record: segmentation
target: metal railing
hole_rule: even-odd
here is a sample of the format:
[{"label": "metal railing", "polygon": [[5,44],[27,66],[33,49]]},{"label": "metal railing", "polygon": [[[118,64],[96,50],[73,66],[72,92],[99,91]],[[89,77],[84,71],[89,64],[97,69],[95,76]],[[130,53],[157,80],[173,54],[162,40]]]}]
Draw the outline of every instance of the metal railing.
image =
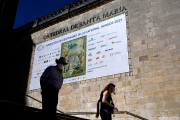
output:
[{"label": "metal railing", "polygon": [[[26,94],[26,96],[40,103],[42,103],[42,102]],[[63,112],[57,109],[57,111],[61,113],[62,114],[67,114]]]},{"label": "metal railing", "polygon": [[[43,117],[42,110],[35,108],[34,108],[27,106],[23,105],[25,104],[15,103],[10,101],[2,100],[0,98],[0,102],[1,108],[3,111],[1,112],[3,117],[4,114],[7,120],[8,119],[16,119],[18,117],[22,120],[23,117],[23,120],[27,118],[29,119],[31,116],[33,120],[36,116],[36,119],[41,119]],[[88,120],[90,119],[81,118],[74,116],[73,116],[66,114],[61,114],[57,113],[56,116],[57,120],[63,119],[64,120]],[[28,95],[26,96],[29,97],[36,101],[41,103],[42,102]],[[59,111],[58,109],[58,111],[62,113],[62,111]],[[7,114],[8,112],[9,116],[7,116]],[[12,114],[14,115],[11,115]]]},{"label": "metal railing", "polygon": [[[59,112],[63,114],[70,115],[87,115],[96,114],[96,112],[69,112],[65,113],[59,110],[56,110]],[[140,119],[143,120],[149,120],[145,118],[144,118],[133,113],[131,113],[127,111],[115,111],[114,114],[127,114]],[[28,95],[25,95],[28,97],[40,103],[42,103],[42,102]]]},{"label": "metal railing", "polygon": [[[131,113],[127,111],[115,111],[114,114],[127,114],[140,119],[143,120],[149,120],[145,118],[144,118],[133,113]],[[96,112],[69,112],[65,114],[74,115],[85,115],[96,114]]]},{"label": "metal railing", "polygon": [[[57,109],[56,111],[60,112],[62,116],[63,114],[63,117],[70,117],[75,118],[79,120],[81,119],[82,120],[87,120],[89,119],[80,118],[74,117],[76,116],[71,116],[68,114],[61,111]],[[26,94],[25,96],[26,96],[40,103],[42,103],[42,102]],[[69,118],[68,118],[69,120],[71,119]],[[58,115],[57,114],[57,116],[58,116]]]}]

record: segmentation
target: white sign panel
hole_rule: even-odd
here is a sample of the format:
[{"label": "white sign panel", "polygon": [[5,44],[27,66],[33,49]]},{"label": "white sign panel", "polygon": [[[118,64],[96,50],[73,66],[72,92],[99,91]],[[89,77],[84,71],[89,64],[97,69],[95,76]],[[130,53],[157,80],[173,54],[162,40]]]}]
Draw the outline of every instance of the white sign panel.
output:
[{"label": "white sign panel", "polygon": [[66,35],[44,43],[36,45],[32,75],[31,79],[30,90],[36,89],[40,89],[40,77],[44,71],[47,67],[52,65],[56,65],[55,60],[60,58],[60,56],[65,57],[68,63],[64,68],[63,72],[64,80],[64,84],[94,78],[110,75],[127,72],[129,72],[128,53],[127,42],[126,27],[126,23],[125,14],[120,15],[102,22]]}]

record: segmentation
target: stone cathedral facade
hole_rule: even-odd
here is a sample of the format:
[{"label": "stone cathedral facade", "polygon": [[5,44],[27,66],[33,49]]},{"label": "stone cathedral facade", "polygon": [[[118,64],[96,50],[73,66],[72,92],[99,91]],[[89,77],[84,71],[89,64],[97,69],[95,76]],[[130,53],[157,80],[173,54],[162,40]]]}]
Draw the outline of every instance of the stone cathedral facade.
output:
[{"label": "stone cathedral facade", "polygon": [[[19,86],[26,86],[18,91],[26,90],[26,94],[41,101],[41,89],[29,90],[31,83],[32,72],[36,45],[40,44],[71,33],[120,15],[125,14],[127,29],[126,29],[129,66],[129,72],[121,73],[84,80],[71,83],[63,84],[62,88],[59,93],[59,99],[58,110],[65,112],[96,112],[96,106],[97,100],[103,88],[109,83],[114,83],[116,86],[116,95],[112,96],[115,104],[119,111],[127,111],[151,120],[180,120],[180,0],[86,0],[88,1],[80,0],[72,4],[66,6],[52,13],[37,19],[19,28],[15,29],[15,34],[17,37],[19,47],[17,48],[21,56],[27,61],[17,62],[17,69],[20,67],[26,70],[19,69],[23,75],[19,75],[16,79],[20,80]],[[41,109],[41,104],[34,100],[26,96],[25,101],[27,106],[33,107]],[[117,114],[112,118],[115,120],[135,120],[135,117],[125,114]],[[95,114],[89,114],[87,115],[76,115],[80,117],[96,120]],[[13,40],[10,44],[14,44]]]}]

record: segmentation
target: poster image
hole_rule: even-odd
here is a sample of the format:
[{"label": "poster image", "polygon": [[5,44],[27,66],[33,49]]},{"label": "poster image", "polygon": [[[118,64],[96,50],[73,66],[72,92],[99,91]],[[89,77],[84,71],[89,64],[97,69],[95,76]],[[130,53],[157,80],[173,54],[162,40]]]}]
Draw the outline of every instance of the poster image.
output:
[{"label": "poster image", "polygon": [[39,80],[44,71],[47,67],[56,65],[55,59],[58,59],[63,56],[68,64],[64,66],[63,73],[63,77],[64,79],[63,84],[71,83],[79,81],[111,75],[127,72],[129,72],[128,46],[127,39],[126,23],[126,19],[125,14],[121,15],[117,16],[98,23],[70,33],[63,36],[58,37],[52,40],[47,41],[40,44],[36,45],[33,68],[32,73],[31,79],[30,90],[36,89],[40,89],[40,84]]},{"label": "poster image", "polygon": [[84,75],[86,74],[86,41],[87,37],[85,36],[79,38],[63,43],[62,42],[61,49],[61,57],[65,57],[66,61],[68,64],[64,66],[63,75],[64,78],[68,78]]}]

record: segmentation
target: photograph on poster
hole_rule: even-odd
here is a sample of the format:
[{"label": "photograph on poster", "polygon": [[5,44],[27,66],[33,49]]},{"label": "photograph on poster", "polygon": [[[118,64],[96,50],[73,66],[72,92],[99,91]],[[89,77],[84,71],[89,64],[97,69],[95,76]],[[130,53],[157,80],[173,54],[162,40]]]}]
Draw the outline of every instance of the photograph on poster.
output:
[{"label": "photograph on poster", "polygon": [[63,75],[64,80],[65,78],[69,78],[78,76],[85,75],[86,71],[86,36],[84,36],[64,43],[62,43],[61,48],[61,57],[65,57],[66,61],[68,64],[64,66]]}]

